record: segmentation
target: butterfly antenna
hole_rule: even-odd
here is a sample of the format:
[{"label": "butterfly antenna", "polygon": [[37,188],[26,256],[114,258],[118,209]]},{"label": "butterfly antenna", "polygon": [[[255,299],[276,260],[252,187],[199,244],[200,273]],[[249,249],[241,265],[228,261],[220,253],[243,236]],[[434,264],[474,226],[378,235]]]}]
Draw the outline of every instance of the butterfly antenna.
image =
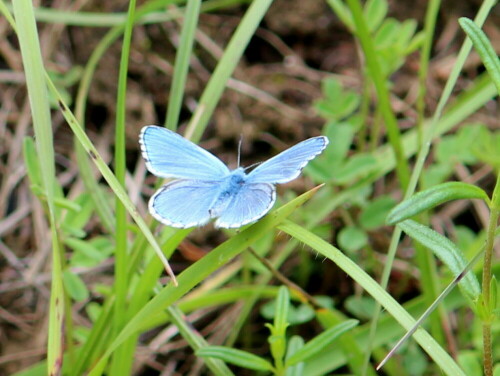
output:
[{"label": "butterfly antenna", "polygon": [[238,146],[238,160],[237,166],[239,169],[240,165],[241,150],[242,144],[243,136],[244,135],[240,134],[240,138]]},{"label": "butterfly antenna", "polygon": [[264,162],[259,162],[255,163],[251,165],[244,168],[245,171],[253,168],[256,166],[257,166],[263,163]]}]

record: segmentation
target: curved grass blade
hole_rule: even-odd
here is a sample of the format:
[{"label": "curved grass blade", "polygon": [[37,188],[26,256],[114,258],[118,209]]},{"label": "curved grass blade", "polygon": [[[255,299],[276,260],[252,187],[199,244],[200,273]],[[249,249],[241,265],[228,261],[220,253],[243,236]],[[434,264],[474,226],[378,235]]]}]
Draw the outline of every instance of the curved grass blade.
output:
[{"label": "curved grass blade", "polygon": [[480,188],[473,185],[460,182],[449,182],[440,184],[423,191],[417,193],[399,204],[391,210],[387,217],[386,222],[392,225],[412,217],[420,213],[430,209],[436,206],[452,200],[465,199],[481,199],[489,203],[489,199],[486,193]]},{"label": "curved grass blade", "polygon": [[472,20],[465,18],[460,18],[459,22],[462,28],[471,40],[485,67],[492,79],[497,89],[499,96],[500,94],[500,61],[493,47],[484,32]]}]

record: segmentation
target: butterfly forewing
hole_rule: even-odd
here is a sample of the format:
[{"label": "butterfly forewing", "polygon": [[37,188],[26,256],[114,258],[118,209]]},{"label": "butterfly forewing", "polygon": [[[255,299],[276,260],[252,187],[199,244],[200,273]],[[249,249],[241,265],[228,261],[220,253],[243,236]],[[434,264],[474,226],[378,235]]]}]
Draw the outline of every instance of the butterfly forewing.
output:
[{"label": "butterfly forewing", "polygon": [[261,164],[248,174],[248,183],[268,183],[275,184],[288,182],[298,177],[301,171],[307,164],[311,160],[323,151],[328,144],[328,138],[321,136],[308,139],[284,151],[276,156]]},{"label": "butterfly forewing", "polygon": [[149,171],[157,176],[167,178],[195,179],[199,180],[212,181],[220,179],[229,173],[229,170],[222,161],[212,154],[174,132],[162,127],[154,126],[147,126],[142,129],[139,139],[143,156],[146,161],[146,165]]},{"label": "butterfly forewing", "polygon": [[247,184],[243,186],[229,198],[224,210],[219,214],[219,218],[215,221],[215,226],[221,228],[237,228],[257,220],[266,214],[274,204],[276,197],[275,188],[270,184],[258,183],[256,184]]},{"label": "butterfly forewing", "polygon": [[204,225],[211,219],[210,212],[211,207],[220,193],[220,189],[219,185],[212,182],[207,182],[192,180],[176,180],[165,185],[150,198],[149,205],[149,210],[156,219],[165,224],[173,227],[182,228],[186,228]]}]

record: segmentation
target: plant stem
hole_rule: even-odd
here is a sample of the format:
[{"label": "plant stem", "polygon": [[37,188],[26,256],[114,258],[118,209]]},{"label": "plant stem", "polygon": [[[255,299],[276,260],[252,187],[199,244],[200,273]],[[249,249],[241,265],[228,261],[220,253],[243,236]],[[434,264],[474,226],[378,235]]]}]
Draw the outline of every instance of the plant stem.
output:
[{"label": "plant stem", "polygon": [[497,307],[491,307],[491,294],[490,290],[492,274],[492,269],[493,249],[497,225],[500,212],[500,174],[498,174],[496,184],[491,203],[491,213],[487,231],[482,280],[483,302],[486,314],[483,320],[483,358],[484,374],[487,376],[493,376],[493,370],[492,347],[491,330],[492,320],[494,316],[492,312]]}]

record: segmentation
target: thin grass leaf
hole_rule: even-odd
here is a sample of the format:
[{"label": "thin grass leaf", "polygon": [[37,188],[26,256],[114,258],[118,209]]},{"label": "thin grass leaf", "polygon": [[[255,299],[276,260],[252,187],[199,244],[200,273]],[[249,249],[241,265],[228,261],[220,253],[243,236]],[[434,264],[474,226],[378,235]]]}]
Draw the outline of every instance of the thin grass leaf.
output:
[{"label": "thin grass leaf", "polygon": [[[175,306],[167,307],[167,311],[173,323],[179,331],[182,336],[195,351],[207,348],[209,345],[206,341],[190,324],[181,310]],[[214,375],[229,376],[234,376],[233,373],[222,360],[209,357],[203,361],[205,361],[206,365]]]},{"label": "thin grass leaf", "polygon": [[286,365],[292,366],[304,361],[322,351],[341,335],[350,330],[359,324],[359,320],[346,320],[346,321],[330,328],[323,332],[307,343],[286,360]]},{"label": "thin grass leaf", "polygon": [[53,95],[58,99],[58,103],[65,119],[79,141],[90,156],[92,160],[112,189],[115,194],[124,204],[127,210],[139,227],[157,255],[162,262],[167,272],[172,279],[173,283],[176,285],[177,281],[173,272],[167,260],[161,250],[154,236],[147,225],[141,217],[125,191],[116,178],[81,127],[73,114],[62,100],[55,86],[48,76],[46,75],[47,84]]},{"label": "thin grass leaf", "polygon": [[359,0],[347,0],[347,4],[351,12],[354,23],[356,35],[359,39],[361,45],[366,59],[367,69],[373,82],[377,95],[379,110],[385,122],[389,139],[390,145],[395,156],[396,164],[396,171],[402,188],[404,189],[408,186],[410,175],[410,171],[407,160],[405,157],[401,141],[401,137],[396,118],[390,102],[390,96],[386,80],[382,72],[382,68],[377,54],[375,49],[374,42],[369,32],[367,23]]},{"label": "thin grass leaf", "polygon": [[198,23],[199,12],[201,4],[201,0],[188,0],[184,13],[182,28],[175,60],[172,85],[170,91],[165,126],[169,129],[173,131],[177,130],[178,123],[189,65],[193,45],[195,37],[196,27]]},{"label": "thin grass leaf", "polygon": [[13,6],[15,19],[24,68],[36,139],[37,152],[40,162],[44,167],[42,178],[44,192],[46,196],[51,233],[52,249],[52,274],[47,351],[47,370],[50,375],[60,375],[63,359],[63,340],[65,336],[64,324],[65,320],[64,294],[61,262],[64,258],[58,240],[56,212],[54,201],[55,193],[55,165],[52,126],[50,111],[49,97],[44,76],[44,68],[34,14],[32,2],[28,0],[20,0],[14,2]]},{"label": "thin grass leaf", "polygon": [[255,31],[262,20],[273,0],[254,0],[241,20],[223,55],[211,77],[201,97],[196,110],[191,119],[184,136],[194,142],[198,142],[200,139],[226,86],[227,82],[237,65],[240,59]]},{"label": "thin grass leaf", "polygon": [[[125,130],[126,118],[126,101],[129,55],[135,16],[136,0],[130,0],[122,43],[118,79],[115,127],[114,168],[116,179],[125,191],[126,159]],[[114,235],[116,247],[115,246],[114,282],[113,287],[115,299],[114,304],[114,314],[112,325],[114,333],[118,333],[123,327],[126,321],[128,282],[129,247],[127,233],[127,212],[124,204],[117,195],[115,201],[115,231]],[[135,350],[137,337],[135,336],[126,341],[116,350],[110,365],[109,373],[116,375],[126,375],[131,373],[133,355]]]},{"label": "thin grass leaf", "polygon": [[391,210],[387,217],[386,222],[391,225],[412,217],[422,212],[426,211],[446,202],[461,199],[481,199],[489,203],[489,199],[486,193],[480,188],[470,184],[459,182],[447,182],[417,193],[408,199],[399,204]]},{"label": "thin grass leaf", "polygon": [[[403,231],[418,242],[431,250],[451,271],[456,278],[462,274],[467,264],[462,252],[455,244],[445,237],[428,227],[411,220],[406,220],[398,224]],[[474,274],[469,272],[460,280],[459,285],[471,300],[476,300],[481,292],[479,284]]]},{"label": "thin grass leaf", "polygon": [[[329,259],[333,262],[352,278],[372,296],[395,319],[408,331],[414,326],[415,321],[411,315],[390,295],[384,289],[353,261],[350,259],[341,251],[309,231],[287,220],[277,228],[309,246],[315,251]],[[412,335],[422,348],[441,368],[446,374],[452,376],[466,376],[461,369],[444,348],[442,348],[428,332],[420,328]]]},{"label": "thin grass leaf", "polygon": [[463,17],[458,20],[461,26],[471,40],[485,67],[496,86],[499,96],[500,94],[500,61],[493,47],[485,34],[472,20]]},{"label": "thin grass leaf", "polygon": [[272,371],[273,367],[271,363],[260,357],[245,351],[221,346],[209,346],[196,351],[196,356],[207,357],[212,357],[236,365],[240,367],[258,371]]}]

